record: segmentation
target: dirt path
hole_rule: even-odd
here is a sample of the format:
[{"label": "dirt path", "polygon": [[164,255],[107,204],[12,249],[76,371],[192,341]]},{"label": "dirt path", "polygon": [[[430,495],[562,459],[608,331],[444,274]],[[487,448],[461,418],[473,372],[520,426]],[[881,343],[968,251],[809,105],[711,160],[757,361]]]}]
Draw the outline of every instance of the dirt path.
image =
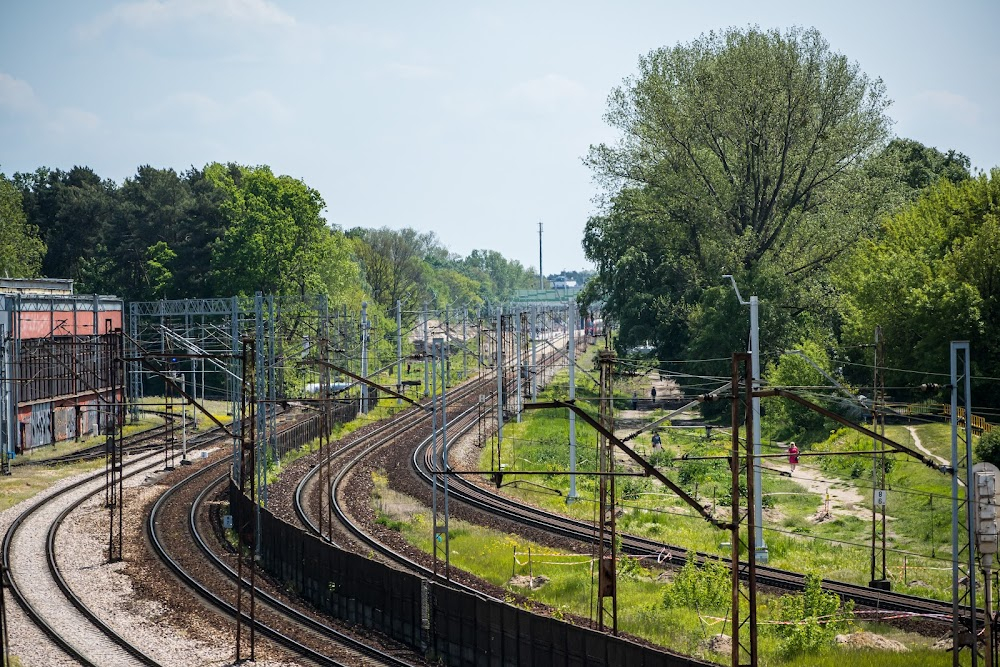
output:
[{"label": "dirt path", "polygon": [[907,429],[911,435],[916,449],[946,465],[950,465],[951,462],[935,454],[923,446],[915,427],[913,426],[907,426]]},{"label": "dirt path", "polygon": [[[818,494],[823,499],[816,513],[810,520],[817,523],[833,519],[840,516],[851,515],[864,519],[871,518],[871,510],[863,506],[864,497],[856,488],[849,486],[844,482],[833,482],[823,477],[823,471],[816,467],[799,464],[790,478],[804,487],[807,491]],[[827,508],[827,497],[830,501]]]}]

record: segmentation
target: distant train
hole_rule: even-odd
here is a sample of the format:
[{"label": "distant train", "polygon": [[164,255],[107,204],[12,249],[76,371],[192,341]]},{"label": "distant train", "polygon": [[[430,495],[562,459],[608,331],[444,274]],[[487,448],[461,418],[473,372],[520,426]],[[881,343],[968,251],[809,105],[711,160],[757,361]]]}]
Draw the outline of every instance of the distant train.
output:
[{"label": "distant train", "polygon": [[604,335],[604,325],[603,320],[598,318],[593,320],[589,319],[585,322],[586,335],[592,337],[598,337]]}]

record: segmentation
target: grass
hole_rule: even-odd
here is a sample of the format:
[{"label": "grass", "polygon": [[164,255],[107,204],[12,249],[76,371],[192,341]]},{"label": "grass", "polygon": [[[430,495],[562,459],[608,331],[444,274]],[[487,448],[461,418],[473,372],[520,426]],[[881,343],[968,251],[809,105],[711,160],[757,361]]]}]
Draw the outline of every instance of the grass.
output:
[{"label": "grass", "polygon": [[[503,533],[452,519],[448,543],[451,566],[471,572],[507,591],[507,600],[515,604],[522,597],[547,605],[557,618],[568,614],[591,618],[595,581],[591,567],[592,555],[555,550],[512,534]],[[664,594],[671,584],[656,572],[645,568],[640,561],[626,557],[619,560],[618,623],[622,631],[687,654],[727,664],[729,656],[709,652],[702,642],[725,629],[727,613],[723,610],[668,607],[664,604]],[[434,553],[431,513],[416,501],[390,489],[383,474],[373,474],[375,492],[373,503],[380,523],[400,532],[409,542],[428,553]],[[917,651],[898,657],[885,652],[850,651],[851,661],[859,665],[950,665],[950,654],[926,649],[929,639],[875,624],[859,623],[858,626],[916,647]],[[775,607],[775,596],[761,595],[759,605],[761,616],[759,639],[762,665],[792,666],[833,664],[834,660],[843,661],[846,649],[829,648],[818,654],[786,658],[775,626],[766,623]],[[515,585],[512,578],[516,575],[548,578],[543,584],[535,588]],[[438,556],[443,559],[444,544],[438,543]]]}]

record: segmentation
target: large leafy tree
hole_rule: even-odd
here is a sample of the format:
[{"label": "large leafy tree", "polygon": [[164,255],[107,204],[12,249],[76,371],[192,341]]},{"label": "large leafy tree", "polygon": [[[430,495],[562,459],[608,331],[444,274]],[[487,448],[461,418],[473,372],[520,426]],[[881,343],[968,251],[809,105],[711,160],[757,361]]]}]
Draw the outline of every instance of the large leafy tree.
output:
[{"label": "large leafy tree", "polygon": [[[713,336],[718,327],[733,329],[730,317],[703,303],[724,272],[736,275],[746,291],[762,295],[762,316],[773,319],[771,345],[793,337],[787,330],[797,317],[819,309],[829,288],[823,272],[861,234],[872,233],[878,213],[854,193],[875,187],[862,164],[885,144],[889,122],[884,112],[888,103],[880,80],[871,80],[843,55],[833,52],[816,30],[752,30],[708,34],[690,43],[656,50],[639,59],[639,72],[611,93],[607,121],[622,133],[618,143],[593,146],[587,160],[608,193],[605,210],[587,223],[583,248],[600,270],[592,294],[605,297],[605,312],[621,323],[624,344],[653,339],[666,354],[685,350],[697,334]],[[704,339],[694,347],[715,348]]]},{"label": "large leafy tree", "polygon": [[359,261],[369,291],[373,299],[388,313],[395,313],[397,300],[410,321],[414,312],[432,298],[428,285],[431,269],[425,260],[427,253],[437,243],[433,234],[422,234],[411,228],[397,230],[386,227],[378,228],[359,228],[350,229],[347,234],[353,243],[353,250]]},{"label": "large leafy tree", "polygon": [[39,275],[46,247],[39,237],[37,227],[29,224],[23,210],[21,194],[15,185],[0,173],[0,275],[7,277],[35,277]]},{"label": "large leafy tree", "polygon": [[351,266],[344,248],[345,240],[340,232],[330,228],[321,215],[324,203],[319,193],[301,181],[288,176],[275,176],[269,168],[214,164],[205,168],[205,176],[225,192],[220,209],[226,221],[225,233],[213,247],[212,264],[218,292],[247,295],[258,291],[268,294],[307,294],[331,291],[329,281],[337,275],[330,270],[335,266],[351,275]]},{"label": "large leafy tree", "polygon": [[98,249],[104,244],[107,233],[114,221],[116,185],[111,181],[102,179],[90,168],[77,166],[68,171],[40,168],[33,173],[15,173],[14,180],[22,193],[24,210],[29,224],[37,227],[47,248],[41,269],[43,275],[50,277],[80,279],[82,264],[96,256]]},{"label": "large leafy tree", "polygon": [[[1000,169],[956,184],[944,178],[909,207],[886,220],[880,237],[859,243],[836,280],[843,293],[842,308],[844,313],[843,340],[849,347],[870,342],[876,326],[882,326],[888,367],[921,372],[925,375],[888,370],[887,383],[891,386],[911,386],[923,381],[937,382],[932,373],[948,372],[948,352],[950,340],[970,340],[975,374],[993,376],[1000,362],[1000,340],[995,333],[1000,329]],[[981,399],[996,403],[1000,396],[995,383],[984,383],[973,390]]]}]

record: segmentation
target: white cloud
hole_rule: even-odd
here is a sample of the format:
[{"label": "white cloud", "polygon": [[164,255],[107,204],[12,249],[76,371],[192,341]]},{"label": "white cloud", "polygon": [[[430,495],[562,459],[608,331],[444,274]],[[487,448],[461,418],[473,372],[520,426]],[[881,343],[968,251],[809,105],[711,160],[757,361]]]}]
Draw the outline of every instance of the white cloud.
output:
[{"label": "white cloud", "polygon": [[100,126],[100,118],[95,114],[85,110],[73,107],[61,108],[50,114],[45,124],[51,132],[65,134],[74,134],[84,132],[92,132]]},{"label": "white cloud", "polygon": [[940,90],[927,90],[919,93],[912,97],[909,112],[913,115],[923,115],[929,112],[936,116],[945,117],[967,125],[975,125],[982,119],[982,108],[967,97],[950,91]]},{"label": "white cloud", "polygon": [[586,88],[577,82],[562,76],[554,74],[548,74],[544,76],[519,83],[509,90],[506,97],[509,102],[524,110],[545,113],[551,113],[559,111],[567,105],[580,100],[586,96]]},{"label": "white cloud", "polygon": [[241,113],[254,115],[275,121],[283,122],[292,118],[293,114],[292,110],[282,102],[279,98],[269,91],[263,90],[256,90],[236,100],[231,111],[233,115]]},{"label": "white cloud", "polygon": [[217,125],[229,125],[242,119],[252,118],[267,122],[283,122],[293,118],[294,112],[270,91],[259,89],[229,100],[219,100],[200,92],[190,91],[183,91],[169,95],[159,104],[150,110],[148,117],[151,122],[156,123],[182,121],[204,126]]},{"label": "white cloud", "polygon": [[23,129],[41,129],[50,134],[88,133],[97,129],[101,123],[99,117],[92,112],[76,107],[50,107],[36,95],[31,84],[0,71],[0,110],[6,109],[18,115]]},{"label": "white cloud", "polygon": [[406,80],[426,80],[443,78],[446,75],[444,71],[433,67],[406,63],[392,62],[385,67],[385,71],[391,75]]},{"label": "white cloud", "polygon": [[244,23],[271,26],[293,26],[297,23],[294,18],[266,0],[138,0],[140,1],[119,4],[79,28],[80,35],[93,39],[100,36],[108,29],[119,24],[129,28],[138,29],[151,28],[174,22],[191,22],[206,19],[214,19],[235,23]]},{"label": "white cloud", "polygon": [[0,108],[5,108],[14,112],[25,113],[39,110],[41,105],[30,85],[23,81],[0,71]]},{"label": "white cloud", "polygon": [[159,110],[169,115],[175,115],[189,119],[193,119],[203,124],[224,120],[227,114],[222,105],[212,98],[201,93],[188,91],[183,91],[168,96]]}]

